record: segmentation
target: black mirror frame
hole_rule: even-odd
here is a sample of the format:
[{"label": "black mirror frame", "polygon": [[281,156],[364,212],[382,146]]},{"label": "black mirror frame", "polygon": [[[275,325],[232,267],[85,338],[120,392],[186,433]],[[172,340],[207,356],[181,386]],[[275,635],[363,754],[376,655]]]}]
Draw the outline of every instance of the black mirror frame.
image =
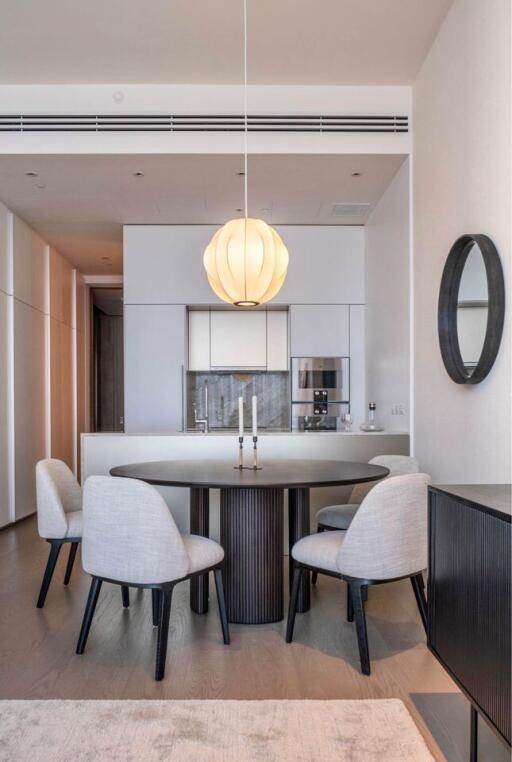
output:
[{"label": "black mirror frame", "polygon": [[[481,382],[489,373],[495,361],[502,337],[505,311],[505,287],[502,267],[498,252],[491,239],[483,234],[467,234],[458,238],[451,248],[444,267],[440,288],[438,306],[438,332],[441,355],[446,369],[451,379],[458,384],[476,384]],[[470,251],[474,244],[478,245],[483,257],[486,271],[488,288],[488,318],[484,343],[478,363],[471,374],[465,369],[460,350],[457,329],[457,318],[458,296],[461,279],[465,264]]]}]

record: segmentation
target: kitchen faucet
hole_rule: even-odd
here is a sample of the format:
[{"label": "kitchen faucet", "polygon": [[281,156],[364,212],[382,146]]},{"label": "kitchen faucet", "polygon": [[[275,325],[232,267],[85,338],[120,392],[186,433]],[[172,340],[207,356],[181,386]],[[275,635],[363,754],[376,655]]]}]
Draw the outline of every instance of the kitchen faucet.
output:
[{"label": "kitchen faucet", "polygon": [[208,414],[208,381],[205,381],[204,390],[205,388],[205,415],[203,419],[197,418],[197,409],[195,404],[193,405],[194,411],[194,421],[195,425],[202,425],[203,429],[203,433],[208,433],[209,429]]}]

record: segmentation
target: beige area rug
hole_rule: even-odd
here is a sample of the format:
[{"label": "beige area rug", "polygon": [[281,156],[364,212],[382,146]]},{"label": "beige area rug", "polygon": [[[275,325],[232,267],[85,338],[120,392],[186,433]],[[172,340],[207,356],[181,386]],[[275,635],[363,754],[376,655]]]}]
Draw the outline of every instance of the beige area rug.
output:
[{"label": "beige area rug", "polygon": [[0,760],[12,762],[131,762],[171,760],[175,762],[312,762],[425,762],[434,760],[402,701],[390,700],[209,701],[107,700],[76,701],[64,700],[0,701]]}]

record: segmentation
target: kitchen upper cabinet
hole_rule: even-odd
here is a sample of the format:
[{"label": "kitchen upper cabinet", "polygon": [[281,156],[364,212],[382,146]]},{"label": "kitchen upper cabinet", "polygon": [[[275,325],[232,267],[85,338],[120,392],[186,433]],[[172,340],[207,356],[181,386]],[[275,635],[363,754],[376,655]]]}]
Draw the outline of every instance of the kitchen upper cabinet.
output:
[{"label": "kitchen upper cabinet", "polygon": [[267,365],[266,312],[210,311],[210,326],[211,344],[210,348],[211,368],[260,368],[265,369]]},{"label": "kitchen upper cabinet", "polygon": [[258,368],[274,371],[287,370],[289,363],[288,340],[288,311],[265,311],[251,312],[204,310],[188,310],[188,369],[194,371],[206,371],[217,368],[252,369]]},{"label": "kitchen upper cabinet", "polygon": [[291,357],[319,357],[350,356],[349,327],[349,305],[291,305],[290,310],[290,323]]},{"label": "kitchen upper cabinet", "polygon": [[288,340],[288,312],[281,310],[279,311],[267,311],[267,370],[272,371],[277,371],[288,370],[289,363]]},{"label": "kitchen upper cabinet", "polygon": [[188,312],[188,369],[195,371],[210,370],[210,310],[191,311]]}]

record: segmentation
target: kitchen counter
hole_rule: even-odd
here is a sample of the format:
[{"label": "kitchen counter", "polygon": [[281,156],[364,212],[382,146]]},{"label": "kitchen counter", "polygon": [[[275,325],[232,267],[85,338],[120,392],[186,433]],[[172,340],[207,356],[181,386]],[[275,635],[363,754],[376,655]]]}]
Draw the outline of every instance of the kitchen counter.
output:
[{"label": "kitchen counter", "polygon": [[[140,433],[107,433],[81,434],[81,469],[82,481],[92,474],[108,474],[111,468],[121,465],[145,461],[194,459],[203,460],[233,460],[234,466],[238,461],[238,433],[230,431],[218,433],[186,432],[148,434]],[[351,432],[292,432],[260,433],[258,444],[259,460],[264,469],[265,462],[283,459],[337,460],[366,462],[379,454],[409,454],[409,435],[405,433],[378,432],[374,433],[355,431]],[[166,500],[181,531],[189,531],[189,499],[188,490],[176,487],[158,488]],[[325,487],[311,490],[311,516],[313,529],[315,512],[325,505],[346,502],[351,492],[350,487]],[[211,512],[211,537],[218,538],[218,492],[213,489],[210,500]],[[247,431],[244,446],[245,463],[249,464],[252,456],[252,444],[251,433]]]}]

